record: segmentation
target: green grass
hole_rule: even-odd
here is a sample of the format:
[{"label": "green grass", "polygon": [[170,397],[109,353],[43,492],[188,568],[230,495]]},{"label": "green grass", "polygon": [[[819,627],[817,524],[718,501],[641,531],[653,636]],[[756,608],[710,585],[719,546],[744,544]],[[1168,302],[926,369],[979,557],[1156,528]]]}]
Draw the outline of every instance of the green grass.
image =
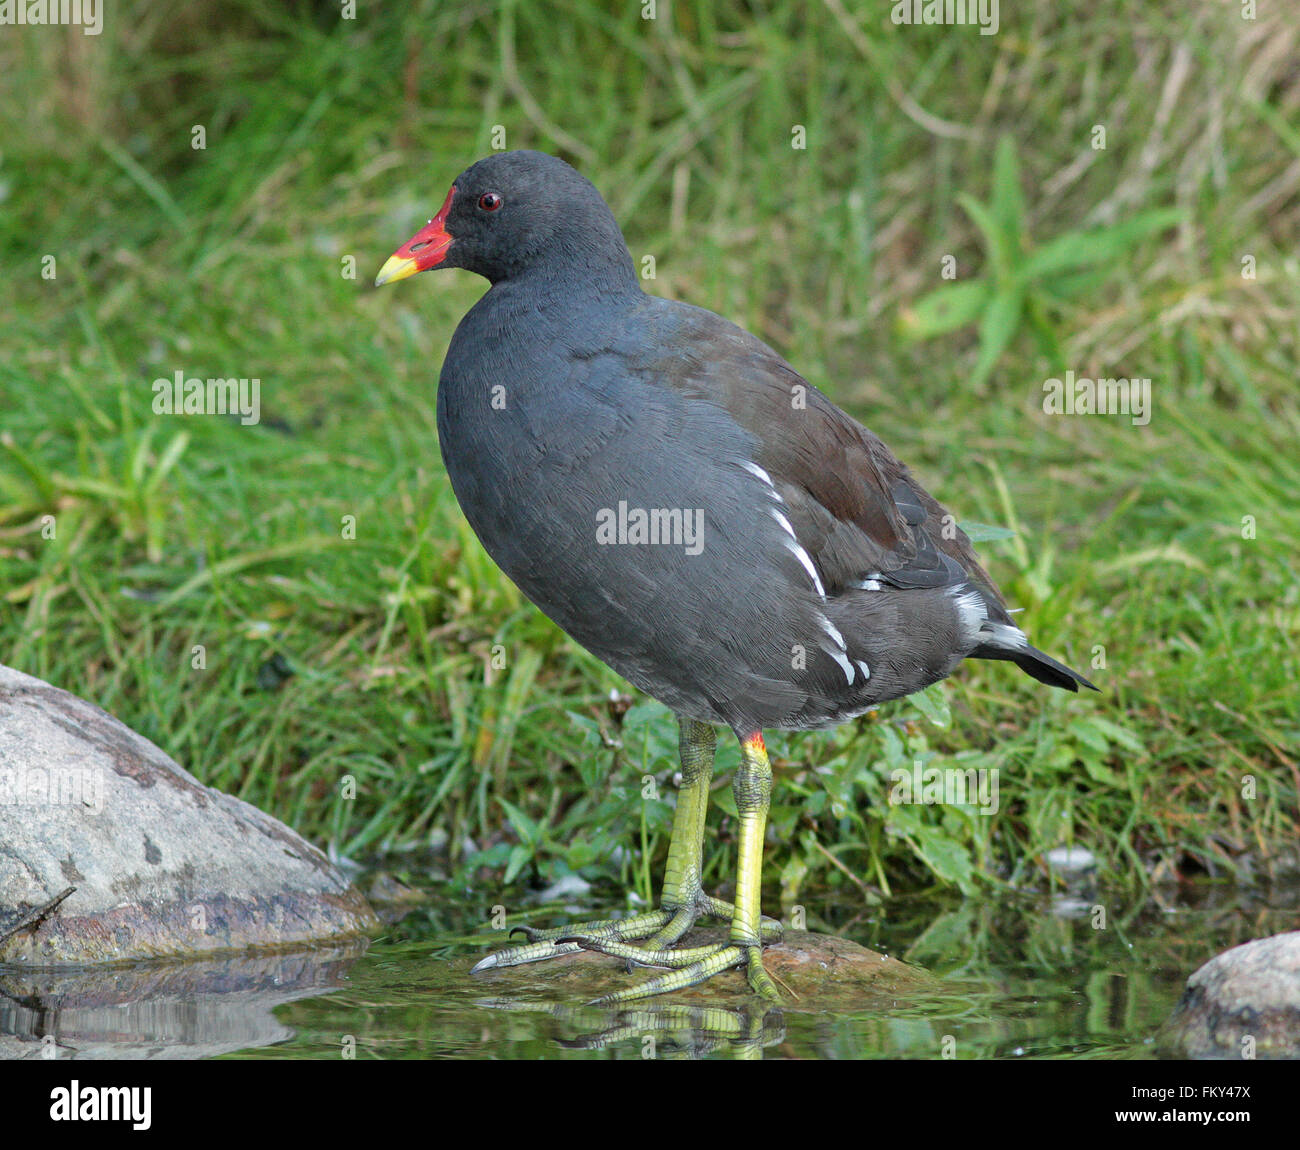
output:
[{"label": "green grass", "polygon": [[[330,5],[136,3],[113,7],[103,37],[32,28],[0,37],[0,309],[0,660],[93,700],[153,740],[205,781],[239,794],[353,857],[433,843],[486,882],[550,880],[570,870],[649,892],[667,836],[675,731],[661,707],[608,700],[623,684],[526,604],[480,549],[456,508],[439,461],[434,420],[436,374],[455,323],[485,286],[466,272],[428,276],[375,293],[366,286],[384,258],[438,207],[452,178],[505,131],[506,143],[564,153],[606,192],[637,258],[655,256],[653,291],[716,309],[759,334],[887,441],[961,519],[1016,529],[980,550],[1035,642],[1092,676],[1103,696],[1052,693],[1003,665],[968,664],[942,687],[829,734],[778,736],[769,877],[788,905],[813,883],[879,892],[1041,881],[1041,851],[1067,841],[1091,847],[1112,883],[1274,865],[1293,849],[1297,826],[1300,420],[1295,386],[1300,307],[1297,79],[1279,45],[1300,39],[1294,16],[1162,3],[1003,12],[999,35],[854,20],[843,5],[673,3],[643,22],[638,5],[424,4],[338,22]],[[917,330],[950,255],[960,280],[1006,285],[1058,236],[1112,236],[1099,263],[1070,248],[1077,277],[1035,283],[1023,313]],[[1000,814],[887,805],[890,771],[917,761],[1000,770]],[[1063,365],[1080,375],[1151,377],[1152,421],[1045,415],[1041,385]],[[184,374],[261,378],[262,423],[153,415],[152,380]],[[993,259],[970,205],[1014,206],[1010,245]],[[733,824],[725,816],[709,879],[727,879]],[[1018,159],[1019,206],[995,153],[1002,138]],[[1129,223],[1156,211],[1179,222],[1159,233]]]}]

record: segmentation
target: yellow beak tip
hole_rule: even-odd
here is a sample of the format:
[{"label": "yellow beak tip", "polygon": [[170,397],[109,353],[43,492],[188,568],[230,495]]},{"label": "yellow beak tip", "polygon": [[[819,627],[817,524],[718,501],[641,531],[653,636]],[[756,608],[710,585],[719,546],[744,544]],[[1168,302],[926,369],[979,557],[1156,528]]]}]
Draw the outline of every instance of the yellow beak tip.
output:
[{"label": "yellow beak tip", "polygon": [[420,270],[415,259],[392,256],[386,262],[380,270],[374,282],[376,287],[404,279],[415,274]]}]

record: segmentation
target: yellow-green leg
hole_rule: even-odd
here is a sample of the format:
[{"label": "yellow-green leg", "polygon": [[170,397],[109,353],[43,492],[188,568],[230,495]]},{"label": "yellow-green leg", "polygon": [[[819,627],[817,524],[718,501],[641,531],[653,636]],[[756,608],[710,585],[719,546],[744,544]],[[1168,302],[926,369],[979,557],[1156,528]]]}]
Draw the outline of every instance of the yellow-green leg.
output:
[{"label": "yellow-green leg", "polygon": [[761,962],[761,948],[765,932],[760,912],[762,851],[772,783],[770,764],[760,732],[741,738],[742,760],[732,785],[740,824],[739,860],[729,942],[691,948],[669,949],[651,944],[641,947],[608,938],[566,936],[564,940],[580,942],[583,947],[641,964],[669,968],[669,973],[596,1000],[603,1004],[629,1001],[700,984],[721,971],[743,964],[752,990],[773,1002],[779,998],[776,986]]},{"label": "yellow-green leg", "polygon": [[[706,974],[662,989],[691,985],[747,958],[742,953],[716,966],[718,946],[679,950],[669,950],[702,915],[733,920],[733,939],[742,917],[735,906],[705,894],[701,888],[703,843],[716,740],[713,726],[679,716],[682,777],[668,855],[660,909],[618,920],[601,920],[545,930],[519,927],[529,943],[500,950],[484,958],[473,968],[473,972],[540,961],[588,948],[618,955],[640,964],[694,967],[705,954],[710,960]],[[763,833],[770,790],[770,769],[760,735],[756,737],[760,763],[746,770],[751,757],[745,752],[736,780],[737,805],[742,814],[742,874],[745,870],[744,840],[747,833],[745,808],[741,806],[741,783],[745,777],[746,804],[757,810],[756,860],[751,863],[754,888],[744,917],[746,938],[772,942],[781,936],[780,923],[757,915]],[[640,997],[660,991],[634,987],[628,997]],[[626,945],[640,939],[647,940],[643,946]]]},{"label": "yellow-green leg", "polygon": [[710,788],[714,769],[716,734],[713,726],[686,718],[679,718],[679,756],[682,775],[661,896],[661,908],[672,912],[672,917],[644,944],[649,950],[670,946],[687,932],[701,913],[703,848]]}]

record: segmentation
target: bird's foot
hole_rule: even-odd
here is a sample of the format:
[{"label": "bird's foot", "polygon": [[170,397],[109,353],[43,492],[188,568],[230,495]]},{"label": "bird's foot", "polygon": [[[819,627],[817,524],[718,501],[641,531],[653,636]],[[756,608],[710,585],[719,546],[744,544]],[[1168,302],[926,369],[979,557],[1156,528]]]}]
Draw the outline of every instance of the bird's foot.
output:
[{"label": "bird's foot", "polygon": [[[485,957],[473,967],[471,973],[546,960],[586,949],[625,959],[629,964],[669,967],[672,973],[598,1000],[602,1004],[631,1000],[699,984],[724,969],[745,964],[751,987],[765,998],[777,1000],[776,987],[760,962],[761,943],[779,941],[783,926],[774,919],[763,917],[759,919],[759,940],[752,944],[732,942],[693,948],[671,949],[702,916],[732,921],[736,913],[732,904],[700,892],[682,906],[670,906],[621,919],[595,921],[541,930],[521,926],[513,929],[528,938],[527,943],[502,949]],[[642,946],[630,945],[645,940]]]},{"label": "bird's foot", "polygon": [[751,990],[765,999],[776,1003],[780,997],[775,983],[762,964],[761,944],[732,941],[688,948],[651,949],[617,941],[583,938],[560,940],[578,942],[582,948],[624,959],[633,964],[667,968],[669,973],[593,1000],[589,1005],[607,1005],[626,1002],[699,985],[722,971],[744,965]]}]

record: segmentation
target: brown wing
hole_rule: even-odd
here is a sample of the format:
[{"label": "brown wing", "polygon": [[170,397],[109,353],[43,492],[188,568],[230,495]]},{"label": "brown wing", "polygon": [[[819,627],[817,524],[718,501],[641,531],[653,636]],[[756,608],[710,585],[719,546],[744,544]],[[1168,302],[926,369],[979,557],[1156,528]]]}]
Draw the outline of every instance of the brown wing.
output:
[{"label": "brown wing", "polygon": [[924,490],[877,436],[840,410],[765,344],[710,312],[678,305],[673,311],[675,355],[671,364],[661,364],[663,381],[693,397],[721,405],[756,441],[754,461],[766,471],[787,506],[789,519],[799,541],[813,559],[829,595],[871,578],[898,588],[939,587],[974,582],[1000,616],[1006,610],[1002,599],[952,515]]}]

